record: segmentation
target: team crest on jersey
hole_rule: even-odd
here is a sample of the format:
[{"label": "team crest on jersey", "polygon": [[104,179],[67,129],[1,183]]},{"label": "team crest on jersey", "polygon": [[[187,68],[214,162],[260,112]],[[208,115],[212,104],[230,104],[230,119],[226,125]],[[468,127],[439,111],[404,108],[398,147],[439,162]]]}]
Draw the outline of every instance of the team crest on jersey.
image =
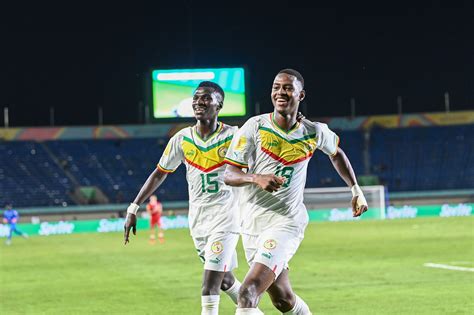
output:
[{"label": "team crest on jersey", "polygon": [[212,243],[211,247],[211,251],[215,254],[220,254],[223,250],[223,246],[222,242],[218,241],[216,241]]},{"label": "team crest on jersey", "polygon": [[225,158],[225,156],[227,152],[227,147],[222,147],[218,149],[218,153],[219,157],[224,158]]},{"label": "team crest on jersey", "polygon": [[264,247],[267,249],[271,250],[276,248],[277,244],[277,242],[273,239],[269,239],[264,242]]}]

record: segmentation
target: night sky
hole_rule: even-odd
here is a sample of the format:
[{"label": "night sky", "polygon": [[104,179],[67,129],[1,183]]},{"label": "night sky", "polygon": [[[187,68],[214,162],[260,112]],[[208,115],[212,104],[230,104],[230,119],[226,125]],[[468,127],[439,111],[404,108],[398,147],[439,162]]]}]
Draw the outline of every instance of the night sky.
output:
[{"label": "night sky", "polygon": [[145,87],[147,71],[154,68],[245,66],[248,71],[249,103],[259,102],[262,111],[270,111],[272,107],[269,95],[273,77],[282,68],[293,67],[305,76],[307,95],[305,113],[308,117],[347,116],[350,112],[350,98],[355,97],[357,115],[397,113],[396,97],[402,95],[404,112],[444,111],[444,92],[449,91],[451,98],[451,110],[474,109],[474,6],[472,1],[455,1],[403,4],[399,2],[389,5],[380,1],[376,6],[357,2],[357,6],[321,7],[294,6],[299,2],[270,2],[260,9],[255,7],[255,3],[235,2],[235,7],[212,5],[208,2],[175,0],[172,5],[137,6],[83,7],[64,3],[62,7],[40,5],[33,7],[22,4],[17,7],[3,8],[0,17],[0,107],[10,107],[10,126],[49,126],[49,107],[55,107],[55,125],[97,125],[97,107],[103,106],[105,124],[131,124],[140,122],[138,104],[146,99]]}]

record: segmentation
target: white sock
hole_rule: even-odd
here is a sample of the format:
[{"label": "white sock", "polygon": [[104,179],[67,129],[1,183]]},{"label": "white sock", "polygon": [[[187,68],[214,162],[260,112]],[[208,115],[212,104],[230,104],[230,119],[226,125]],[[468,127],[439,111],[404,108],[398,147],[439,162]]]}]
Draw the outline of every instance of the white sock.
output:
[{"label": "white sock", "polygon": [[289,311],[282,314],[295,315],[311,315],[311,313],[308,306],[300,297],[295,294],[295,297],[296,299],[294,307]]},{"label": "white sock", "polygon": [[264,315],[263,311],[262,313],[258,308],[237,308],[235,314],[238,315]]},{"label": "white sock", "polygon": [[241,284],[236,278],[235,281],[233,285],[227,290],[225,292],[223,289],[223,293],[224,292],[231,298],[235,305],[237,305],[237,301],[238,295],[241,285]]},{"label": "white sock", "polygon": [[218,313],[220,297],[219,295],[209,295],[207,296],[201,296],[201,300],[202,310],[201,315],[218,315]]}]

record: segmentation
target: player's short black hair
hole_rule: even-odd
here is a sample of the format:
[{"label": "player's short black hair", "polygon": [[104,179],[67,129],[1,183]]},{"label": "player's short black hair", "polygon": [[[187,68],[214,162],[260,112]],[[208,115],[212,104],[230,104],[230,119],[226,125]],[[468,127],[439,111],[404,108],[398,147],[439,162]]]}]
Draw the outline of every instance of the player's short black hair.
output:
[{"label": "player's short black hair", "polygon": [[203,81],[198,85],[198,89],[200,87],[207,87],[215,89],[213,90],[215,91],[221,95],[222,99],[222,103],[223,103],[225,96],[224,90],[217,84],[213,82],[209,81]]},{"label": "player's short black hair", "polygon": [[299,72],[295,70],[290,68],[288,68],[281,70],[278,74],[284,73],[287,74],[294,76],[301,82],[303,89],[304,87],[304,79],[300,72]]}]

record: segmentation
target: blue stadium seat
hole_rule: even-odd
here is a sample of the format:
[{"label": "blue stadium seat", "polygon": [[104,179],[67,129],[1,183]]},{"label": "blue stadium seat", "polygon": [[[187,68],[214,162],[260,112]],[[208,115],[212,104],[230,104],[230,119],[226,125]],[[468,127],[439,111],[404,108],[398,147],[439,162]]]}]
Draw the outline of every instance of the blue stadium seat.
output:
[{"label": "blue stadium seat", "polygon": [[[154,170],[168,139],[135,139],[115,140],[73,140],[40,142],[24,141],[0,142],[0,201],[10,201],[17,207],[42,206],[57,206],[73,204],[70,194],[77,185],[86,186],[98,186],[106,195],[112,203],[125,203],[133,200],[149,174]],[[369,145],[370,170],[364,170],[364,131],[338,131],[341,140],[340,145],[349,157],[357,175],[362,175],[367,171],[376,176],[392,191],[459,189],[474,188],[474,125],[443,127],[419,127],[396,129],[371,129]],[[307,187],[326,187],[345,186],[326,155],[318,151],[308,165]],[[174,174],[170,174],[158,191],[158,197],[163,201],[188,200],[188,193],[184,166],[180,166]]]}]

